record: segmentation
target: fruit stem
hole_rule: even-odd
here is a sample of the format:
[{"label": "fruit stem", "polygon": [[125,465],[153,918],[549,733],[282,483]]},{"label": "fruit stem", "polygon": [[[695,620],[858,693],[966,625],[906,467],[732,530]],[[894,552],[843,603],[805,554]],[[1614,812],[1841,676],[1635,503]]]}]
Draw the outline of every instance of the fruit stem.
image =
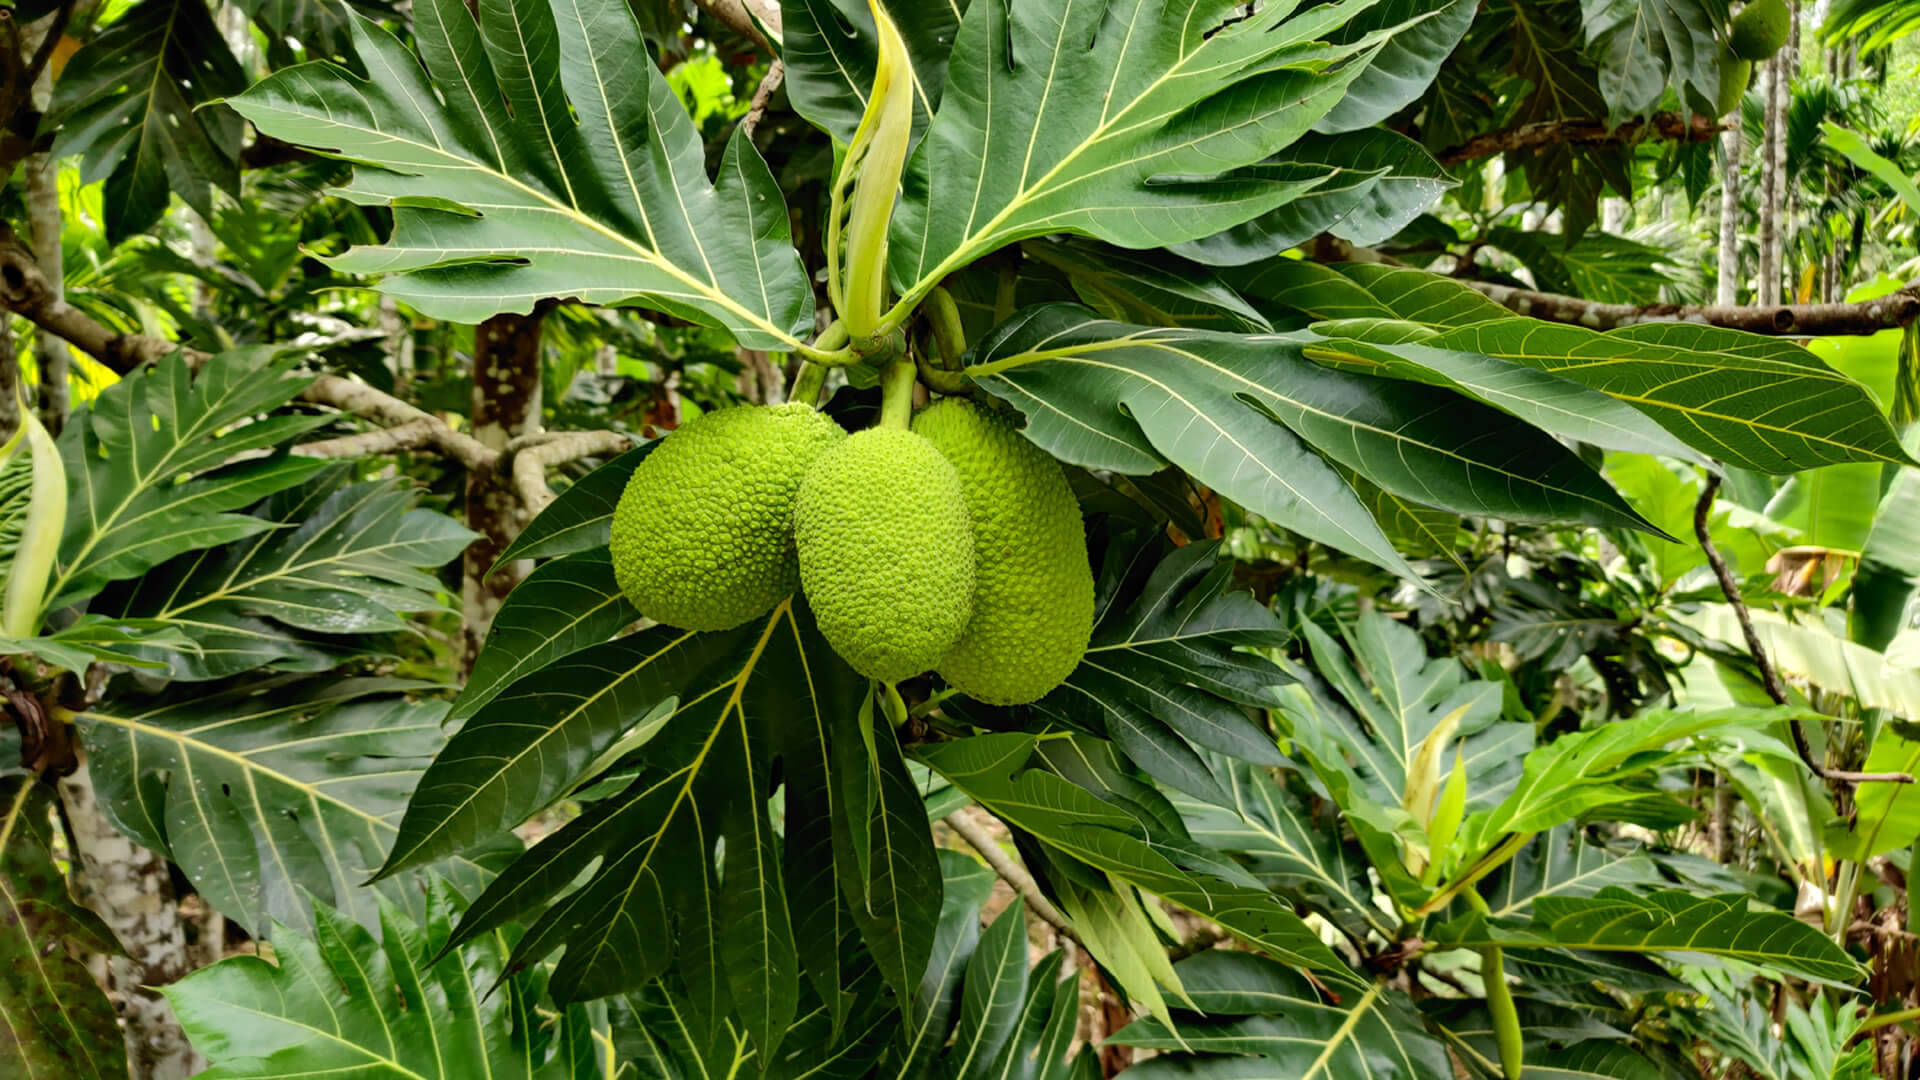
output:
[{"label": "fruit stem", "polygon": [[824,389],[828,366],[811,361],[803,361],[788,391],[787,398],[789,402],[801,403],[816,407]]},{"label": "fruit stem", "polygon": [[943,287],[936,286],[929,293],[925,308],[940,357],[941,367],[950,371],[961,370],[961,358],[967,347],[965,334],[957,304],[951,294]]},{"label": "fruit stem", "polygon": [[911,420],[914,388],[916,381],[916,367],[913,361],[905,358],[899,358],[889,362],[882,375],[882,401],[879,428],[908,429]]}]

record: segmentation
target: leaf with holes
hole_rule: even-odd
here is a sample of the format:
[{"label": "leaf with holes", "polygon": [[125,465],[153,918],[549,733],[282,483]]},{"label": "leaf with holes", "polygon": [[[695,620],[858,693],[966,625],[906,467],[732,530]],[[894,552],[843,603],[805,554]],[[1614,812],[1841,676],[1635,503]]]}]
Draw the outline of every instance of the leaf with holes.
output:
[{"label": "leaf with holes", "polygon": [[238,195],[242,122],[222,100],[246,89],[248,78],[203,0],[144,0],[121,14],[68,60],[57,81],[45,129],[55,133],[53,156],[81,155],[84,181],[105,181],[101,199],[109,242],[117,244],[155,224],[164,214],[171,194],[177,194],[206,220],[212,220],[215,187]]},{"label": "leaf with holes", "polygon": [[[403,680],[322,678],[282,684],[243,686],[216,696],[189,686],[169,699],[148,703],[122,697],[78,713],[75,720],[87,749],[102,805],[116,826],[140,843],[167,855],[208,902],[259,937],[275,922],[302,927],[309,923],[308,895],[371,927],[378,923],[377,901],[391,902],[418,913],[420,872],[384,882],[377,892],[361,888],[397,835],[394,822],[426,763],[446,742],[444,703],[409,698],[427,685]],[[517,840],[495,834],[488,845],[452,859],[437,868],[462,889],[478,890]]]},{"label": "leaf with holes", "polygon": [[383,245],[356,248],[328,261],[343,272],[387,274],[383,290],[431,317],[473,323],[502,312],[527,313],[543,297],[568,297],[601,304],[640,304],[729,332],[746,348],[792,351],[813,325],[812,293],[789,239],[788,217],[778,187],[751,141],[736,134],[720,163],[717,183],[707,177],[701,138],[663,74],[635,58],[647,55],[638,23],[624,0],[484,0],[476,19],[462,0],[428,0],[413,12],[419,60],[383,27],[356,16],[353,44],[368,73],[364,79],[332,64],[313,63],[282,70],[232,100],[232,105],[265,134],[364,164],[344,193],[356,201],[394,207],[394,234]]}]

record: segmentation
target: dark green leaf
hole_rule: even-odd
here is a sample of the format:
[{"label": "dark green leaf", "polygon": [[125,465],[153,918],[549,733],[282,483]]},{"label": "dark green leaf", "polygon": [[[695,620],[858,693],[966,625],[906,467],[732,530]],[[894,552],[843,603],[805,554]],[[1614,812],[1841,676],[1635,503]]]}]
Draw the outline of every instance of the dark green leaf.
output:
[{"label": "dark green leaf", "polygon": [[502,552],[497,564],[525,558],[548,558],[604,547],[610,542],[612,515],[635,468],[658,444],[652,441],[627,452],[596,469],[561,492]]},{"label": "dark green leaf", "polygon": [[255,668],[310,670],[332,666],[325,660],[363,649],[366,637],[406,630],[406,614],[443,611],[447,607],[441,582],[427,572],[457,557],[476,536],[445,515],[416,507],[416,491],[389,479],[340,486],[350,470],[337,467],[300,487],[275,493],[253,511],[258,527],[245,539],[182,556],[142,577],[119,602],[124,615],[168,628],[192,640],[191,649],[145,642],[140,655],[165,663],[175,680],[208,680]]},{"label": "dark green leaf", "polygon": [[640,618],[615,581],[611,560],[605,549],[587,549],[542,564],[507,597],[491,621],[484,646],[475,659],[465,687],[449,714],[452,721],[468,718],[522,678],[562,658],[607,641]]},{"label": "dark green leaf", "polygon": [[220,100],[245,90],[249,78],[226,45],[226,40],[203,0],[144,0],[119,16],[71,58],[59,77],[45,127],[55,134],[54,157],[82,154],[82,176],[87,183],[105,179],[102,201],[109,242],[117,243],[152,226],[166,211],[170,194],[177,194],[204,219],[212,220],[214,187],[238,194],[238,159],[243,131],[240,119]]},{"label": "dark green leaf", "polygon": [[[872,15],[866,0],[783,0],[780,50],[787,70],[786,87],[795,111],[844,145],[851,142],[864,114],[877,61],[878,43]],[[907,45],[914,81],[914,134],[921,132],[942,95],[949,52],[968,3],[964,0],[932,0],[918,4],[903,0],[886,0],[880,5],[893,19]]]},{"label": "dark green leaf", "polygon": [[[430,756],[445,744],[444,703],[409,700],[424,684],[399,680],[323,678],[263,690],[256,685],[213,697],[189,686],[174,701],[145,704],[123,698],[84,711],[76,718],[103,807],[118,827],[139,842],[169,856],[209,903],[259,937],[275,922],[306,926],[309,895],[370,927],[377,921],[376,900],[418,909],[423,874],[415,873],[389,880],[374,892],[360,886],[394,841],[396,817]],[[453,859],[441,868],[461,889],[477,890],[488,880],[501,849],[517,842],[496,832],[489,853]]]},{"label": "dark green leaf", "polygon": [[[1445,1050],[1423,1031],[1405,999],[1379,982],[1344,987],[1335,1001],[1305,976],[1265,958],[1238,952],[1211,949],[1181,962],[1176,969],[1199,1016],[1181,1015],[1171,1031],[1159,1019],[1139,1019],[1110,1038],[1116,1044],[1160,1050],[1164,1053],[1128,1072],[1138,1077],[1286,1077],[1290,1080],[1432,1080],[1452,1073]],[[1198,1054],[1253,1054],[1253,1058],[1192,1056]]]},{"label": "dark green leaf", "polygon": [[1446,331],[1423,344],[1434,349],[1456,349],[1504,358],[1571,378],[1637,407],[1689,446],[1732,465],[1777,474],[1850,461],[1907,462],[1907,457],[1869,393],[1800,347],[1784,340],[1688,323],[1643,323],[1602,334],[1579,327],[1515,318]]},{"label": "dark green leaf", "polygon": [[1607,888],[1591,897],[1543,896],[1534,900],[1532,923],[1522,927],[1495,923],[1476,913],[1434,930],[1428,938],[1441,945],[1476,948],[1493,944],[1518,949],[1551,948],[1672,954],[1682,961],[1697,957],[1736,961],[1825,983],[1850,985],[1862,975],[1862,968],[1819,930],[1782,911],[1754,910],[1751,897],[1744,894],[1701,896],[1678,890],[1648,891]]},{"label": "dark green leaf", "polygon": [[1345,95],[1314,127],[1317,132],[1351,132],[1379,125],[1424,94],[1445,61],[1473,23],[1477,5],[1465,0],[1382,0],[1329,37],[1336,42],[1354,41],[1380,30],[1392,30],[1392,35],[1364,72],[1349,86]]},{"label": "dark green leaf", "polygon": [[700,137],[665,78],[653,64],[634,62],[647,54],[639,27],[625,0],[486,0],[477,20],[462,0],[427,0],[412,24],[426,71],[389,31],[364,20],[355,22],[355,49],[370,73],[365,81],[329,63],[305,64],[276,73],[232,101],[264,133],[364,164],[345,193],[357,201],[394,207],[395,227],[387,244],[354,249],[329,261],[344,272],[384,272],[383,290],[433,317],[476,323],[501,311],[526,313],[543,297],[567,297],[602,304],[641,304],[727,331],[748,348],[791,351],[813,324],[813,304],[778,187],[750,141],[735,135],[720,164],[718,185],[708,179]]},{"label": "dark green leaf", "polygon": [[890,267],[905,303],[916,302],[948,274],[1011,242],[1046,233],[1075,232],[1131,248],[1159,247],[1212,234],[1281,205],[1314,185],[1235,174],[1295,141],[1328,111],[1361,73],[1386,31],[1340,47],[1319,41],[1356,15],[1360,5],[1342,2],[1303,10],[1280,4],[1246,15],[1238,9],[1188,0],[1170,4],[1056,5],[1047,0],[972,4],[960,26],[947,71],[946,93],[909,167],[891,234]]},{"label": "dark green leaf", "polygon": [[[1419,143],[1386,129],[1372,128],[1335,135],[1308,135],[1243,174],[1266,177],[1273,181],[1308,180],[1327,173],[1319,184],[1300,197],[1238,226],[1173,247],[1179,254],[1210,265],[1239,266],[1269,258],[1327,231],[1362,246],[1377,245],[1400,231],[1454,183],[1446,172]],[[1465,8],[1458,0],[1450,8]]]},{"label": "dark green leaf", "polygon": [[59,441],[68,479],[70,508],[57,570],[48,587],[49,604],[56,607],[84,600],[111,581],[136,577],[181,553],[243,539],[273,528],[272,521],[231,512],[302,482],[331,465],[324,461],[270,456],[226,466],[240,454],[277,447],[326,421],[322,415],[253,419],[290,401],[310,381],[295,375],[269,349],[224,352],[208,360],[196,376],[180,354],[117,381],[66,426]]},{"label": "dark green leaf", "polygon": [[9,1034],[0,1041],[0,1073],[23,1080],[114,1080],[128,1076],[124,1041],[112,1007],[80,956],[69,951],[69,944],[94,951],[119,952],[111,932],[96,915],[70,898],[65,877],[53,859],[51,814],[53,789],[30,776],[14,775],[0,778],[0,974],[0,1013]]},{"label": "dark green leaf", "polygon": [[541,990],[535,978],[515,978],[493,994],[484,991],[500,977],[505,940],[488,940],[436,956],[434,947],[445,940],[457,900],[445,886],[435,886],[419,926],[383,901],[379,914],[380,941],[352,921],[317,907],[313,936],[283,927],[274,936],[274,962],[259,956],[235,956],[170,985],[165,991],[194,1046],[215,1065],[203,1075],[218,1080],[245,1077],[405,1077],[420,1080],[460,1080],[510,1074],[537,1080],[567,1080],[600,1075],[588,1011],[579,1005],[565,1009],[556,1024],[533,1011]]}]

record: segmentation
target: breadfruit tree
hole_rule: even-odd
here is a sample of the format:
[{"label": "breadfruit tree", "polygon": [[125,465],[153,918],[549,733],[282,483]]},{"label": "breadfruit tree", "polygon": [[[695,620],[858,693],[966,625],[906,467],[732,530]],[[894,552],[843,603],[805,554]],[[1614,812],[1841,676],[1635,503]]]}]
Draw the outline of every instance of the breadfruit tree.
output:
[{"label": "breadfruit tree", "polygon": [[[328,182],[386,229],[310,253],[424,319],[483,326],[473,355],[556,313],[629,308],[787,377],[771,394],[624,436],[460,431],[367,383],[307,369],[298,347],[174,352],[130,333],[97,343],[129,370],[56,437],[29,416],[0,477],[8,654],[46,668],[27,754],[78,738],[112,820],[272,953],[217,964],[167,990],[183,1031],[225,1076],[1077,1077],[1112,1074],[1367,1079],[1677,1076],[1688,1046],[1740,1043],[1714,996],[1753,972],[1800,989],[1798,1017],[1865,977],[1844,919],[1824,933],[1723,867],[1623,846],[1700,816],[1675,779],[1720,771],[1768,798],[1818,801],[1797,823],[1866,862],[1920,837],[1907,794],[1851,785],[1910,781],[1906,735],[1808,745],[1819,699],[1782,692],[1715,541],[1716,491],[1834,465],[1871,471],[1872,500],[1906,508],[1914,461],[1875,395],[1801,344],[1716,323],[1826,317],[1902,327],[1913,315],[1797,307],[1710,318],[1654,307],[1532,318],[1545,293],[1412,267],[1432,205],[1457,179],[1397,118],[1442,111],[1448,56],[1491,48],[1467,1],[807,0],[709,7],[778,57],[746,121],[713,143],[649,51],[650,18],[626,0],[414,0],[409,43],[370,6],[326,20],[347,59],[295,63],[205,106],[210,141],[244,119],[268,146],[341,165]],[[1792,27],[1780,0],[1746,5],[1585,4],[1600,133],[1538,198],[1565,216],[1563,247],[1507,245],[1571,267],[1619,121],[1666,106],[1728,114]],[[468,508],[511,483],[534,514],[466,588],[527,562],[449,703],[393,638],[447,606],[436,571],[475,540],[427,495],[379,471],[332,463],[366,449],[434,449],[468,468]],[[5,774],[0,789],[9,964],[100,931],[55,880],[45,785]],[[1679,651],[1738,668],[1749,642],[1771,698],[1657,707]],[[1532,526],[1562,530],[1586,584],[1481,595]],[[776,92],[806,124],[827,181],[801,190],[751,130]],[[1471,664],[1430,656],[1419,623],[1374,610],[1377,595],[1438,625],[1468,605],[1497,630]],[[1029,959],[1029,912],[1069,939],[1111,1011],[1090,1046],[1061,951]],[[113,1022],[98,1006],[54,1024],[41,994],[30,1062],[64,1062]],[[1623,578],[1698,537],[1717,577],[1655,576],[1622,617]],[[1605,722],[1583,725],[1556,680],[1586,656],[1606,688]],[[953,828],[1019,893],[982,928],[995,874],[935,842]],[[113,696],[88,671],[161,679],[160,694]],[[346,414],[379,421],[375,430],[299,443]],[[1888,578],[1920,580],[1884,538],[1871,552]],[[49,329],[68,316],[32,297],[7,302]],[[599,460],[553,496],[547,467]],[[1521,655],[1545,684],[1525,687],[1497,658]],[[1870,1022],[1845,1012],[1835,1062]],[[552,831],[522,849],[513,832],[538,818]],[[1502,71],[1543,79],[1517,47]],[[103,89],[72,115],[111,111]],[[1007,831],[981,837],[976,805]]]}]

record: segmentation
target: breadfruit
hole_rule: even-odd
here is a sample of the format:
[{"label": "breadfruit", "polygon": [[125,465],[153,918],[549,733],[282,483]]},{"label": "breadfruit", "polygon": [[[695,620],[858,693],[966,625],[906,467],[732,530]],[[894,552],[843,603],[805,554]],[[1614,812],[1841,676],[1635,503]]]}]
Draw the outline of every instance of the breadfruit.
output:
[{"label": "breadfruit", "polygon": [[801,581],[821,631],[831,645],[858,673],[892,683],[931,669],[950,649],[971,616],[975,574],[973,547],[966,504],[956,470],[927,439],[902,428],[876,428],[859,432],[820,456],[806,474],[797,498],[795,523]]},{"label": "breadfruit", "polygon": [[798,587],[798,575],[793,536],[794,504],[805,471],[820,454],[847,436],[830,418],[803,404],[727,408],[699,416],[665,438],[636,468],[615,510],[610,543],[616,581],[643,615],[667,625],[698,631],[726,630],[766,613]]},{"label": "breadfruit", "polygon": [[970,515],[975,555],[974,614],[956,644],[934,668],[948,683],[974,699],[998,706],[1036,701],[1064,681],[1083,657],[1093,624],[1094,586],[1079,507],[1059,463],[1005,421],[961,398],[944,398],[921,412],[912,425],[955,466]]},{"label": "breadfruit", "polygon": [[1735,112],[1739,109],[1751,79],[1753,61],[1727,54],[1721,57],[1719,65],[1719,84],[1714,116],[1725,116]]},{"label": "breadfruit", "polygon": [[1736,57],[1750,61],[1764,60],[1772,57],[1787,40],[1790,32],[1790,12],[1784,0],[1753,0],[1732,21],[1728,45]]}]

